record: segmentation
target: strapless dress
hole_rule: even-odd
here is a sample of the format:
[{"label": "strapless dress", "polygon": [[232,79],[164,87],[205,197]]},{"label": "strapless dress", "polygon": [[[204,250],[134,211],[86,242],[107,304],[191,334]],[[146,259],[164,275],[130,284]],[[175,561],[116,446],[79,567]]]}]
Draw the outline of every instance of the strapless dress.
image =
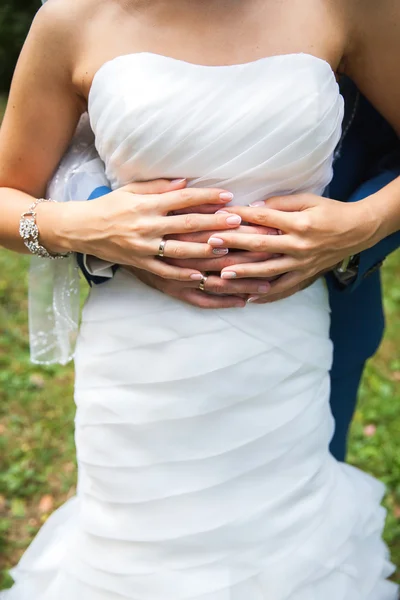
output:
[{"label": "strapless dress", "polygon": [[[351,466],[338,463],[328,452],[334,425],[329,406],[329,373],[333,350],[329,336],[330,308],[323,280],[285,300],[265,305],[251,304],[242,309],[204,311],[152,290],[121,269],[111,281],[92,289],[84,310],[76,356],[76,439],[79,474],[77,496],[52,515],[13,572],[16,582],[11,590],[0,595],[1,600],[396,600],[397,587],[386,579],[394,571],[381,537],[386,513],[380,504],[385,489],[378,481]],[[227,67],[200,66],[149,53],[124,55],[107,63],[96,73],[89,99],[89,115],[98,151],[113,189],[136,180],[187,177],[191,186],[219,186],[234,192],[234,204],[247,204],[270,196],[303,192],[322,193],[332,177],[332,157],[341,133],[343,101],[329,63],[308,54],[283,55]]]}]

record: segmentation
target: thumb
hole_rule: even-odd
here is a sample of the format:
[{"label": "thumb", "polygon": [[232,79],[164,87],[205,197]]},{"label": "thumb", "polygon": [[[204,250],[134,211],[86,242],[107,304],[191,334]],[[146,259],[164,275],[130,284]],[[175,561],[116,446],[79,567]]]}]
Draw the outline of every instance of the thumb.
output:
[{"label": "thumb", "polygon": [[177,179],[173,180],[161,179],[156,180],[143,182],[135,182],[127,185],[122,188],[122,190],[131,193],[140,195],[153,194],[160,194],[177,190],[181,189],[186,187],[187,183],[187,179]]},{"label": "thumb", "polygon": [[263,201],[263,205],[271,209],[284,211],[289,212],[295,212],[304,210],[311,207],[309,200],[309,198],[307,203],[305,195],[298,194],[294,195],[280,196],[272,197]]}]

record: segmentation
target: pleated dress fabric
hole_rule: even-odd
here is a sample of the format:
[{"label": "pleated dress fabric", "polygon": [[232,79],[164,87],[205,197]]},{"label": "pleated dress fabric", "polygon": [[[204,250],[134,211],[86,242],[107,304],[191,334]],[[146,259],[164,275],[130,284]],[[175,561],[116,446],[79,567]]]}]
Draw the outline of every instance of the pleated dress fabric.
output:
[{"label": "pleated dress fabric", "polygon": [[[327,600],[396,600],[397,587],[385,579],[394,571],[381,536],[386,516],[380,502],[385,489],[376,480],[353,467],[336,462],[327,450],[334,426],[329,406],[329,371],[332,359],[328,295],[322,280],[288,299],[265,305],[248,305],[245,309],[201,310],[148,288],[123,269],[109,282],[93,289],[85,306],[76,357],[76,439],[79,470],[78,494],[49,519],[14,572],[16,583],[10,592],[0,594],[2,600]],[[333,153],[341,133],[343,102],[330,64],[311,55],[297,54],[271,57],[243,65],[209,68],[149,53],[124,55],[105,64],[96,74],[90,94],[89,111],[98,151],[114,189],[134,180],[187,177],[191,186],[218,186],[234,192],[233,204],[246,204],[275,195],[304,192],[322,193],[331,178]]]}]

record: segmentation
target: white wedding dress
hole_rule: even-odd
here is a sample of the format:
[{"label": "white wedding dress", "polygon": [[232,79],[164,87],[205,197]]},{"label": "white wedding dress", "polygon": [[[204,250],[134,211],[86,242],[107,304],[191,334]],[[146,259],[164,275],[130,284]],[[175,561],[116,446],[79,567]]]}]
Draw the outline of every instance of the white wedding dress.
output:
[{"label": "white wedding dress", "polygon": [[[0,598],[10,600],[393,600],[398,596],[395,584],[385,580],[394,571],[381,536],[386,512],[380,506],[384,486],[355,468],[336,462],[327,450],[334,426],[329,407],[329,370],[332,358],[327,291],[322,280],[291,298],[268,305],[249,305],[244,309],[201,311],[149,288],[121,269],[111,281],[92,290],[83,315],[76,357],[76,438],[79,467],[78,494],[49,519],[13,573],[17,584]],[[234,203],[246,204],[272,195],[306,191],[321,194],[331,178],[333,153],[340,136],[344,104],[331,68],[327,62],[306,54],[284,55],[227,67],[200,66],[149,53],[125,55],[106,63],[95,76],[89,99],[89,113],[98,151],[114,188],[135,180],[187,177],[194,186],[219,186],[234,192]]]}]

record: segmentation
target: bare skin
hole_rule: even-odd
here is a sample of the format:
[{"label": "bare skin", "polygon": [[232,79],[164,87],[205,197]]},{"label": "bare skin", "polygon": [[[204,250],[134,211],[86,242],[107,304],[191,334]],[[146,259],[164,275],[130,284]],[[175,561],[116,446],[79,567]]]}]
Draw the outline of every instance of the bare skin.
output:
[{"label": "bare skin", "polygon": [[[20,252],[25,251],[18,234],[19,215],[44,191],[47,182],[68,145],[80,116],[85,110],[93,77],[103,63],[125,53],[152,52],[199,64],[212,65],[245,63],[270,55],[306,52],[328,61],[335,73],[347,73],[387,119],[400,133],[400,81],[398,74],[400,9],[396,0],[382,0],[378,8],[373,0],[248,0],[244,3],[233,0],[147,0],[51,0],[37,15],[17,68],[0,137],[0,201],[4,217],[0,225],[0,244]],[[134,267],[149,285],[204,308],[204,297],[215,307],[244,306],[243,296],[263,296],[262,286],[269,288],[265,300],[279,299],[303,287],[351,253],[365,249],[400,227],[400,179],[353,207],[307,194],[298,197],[270,199],[265,207],[228,209],[254,227],[251,231],[239,228],[240,222],[228,222],[230,214],[194,214],[189,218],[181,213],[203,204],[224,208],[228,199],[220,196],[230,190],[182,190],[185,184],[155,183],[144,188],[137,184],[114,192],[113,202],[100,199],[90,203],[44,204],[38,210],[41,241],[51,251],[75,250]],[[195,289],[202,271],[222,272],[222,277],[209,277],[207,290],[229,295],[209,298]],[[170,262],[154,259],[161,236],[168,236]],[[241,254],[215,255],[212,234],[225,242],[222,246],[242,250]],[[284,235],[270,235],[270,228],[281,229]],[[269,285],[265,280],[286,274]]]}]

